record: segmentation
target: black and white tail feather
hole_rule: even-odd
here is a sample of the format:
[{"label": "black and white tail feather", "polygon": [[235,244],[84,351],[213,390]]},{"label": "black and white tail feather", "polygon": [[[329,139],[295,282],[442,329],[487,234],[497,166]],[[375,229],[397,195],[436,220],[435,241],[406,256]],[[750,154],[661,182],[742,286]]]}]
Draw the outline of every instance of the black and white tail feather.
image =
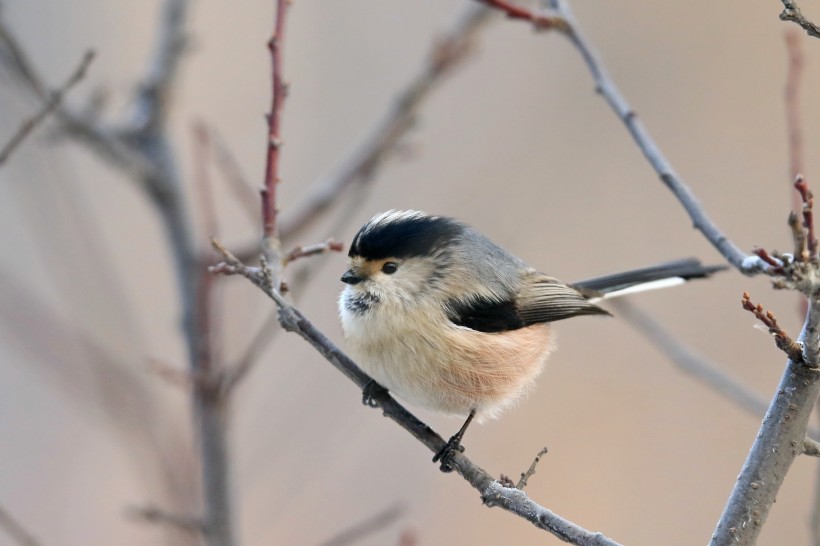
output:
[{"label": "black and white tail feather", "polygon": [[594,278],[573,283],[573,287],[583,294],[592,303],[599,301],[641,292],[664,288],[678,285],[693,279],[705,278],[728,267],[719,265],[707,266],[702,265],[700,261],[694,258],[687,258],[629,271]]}]

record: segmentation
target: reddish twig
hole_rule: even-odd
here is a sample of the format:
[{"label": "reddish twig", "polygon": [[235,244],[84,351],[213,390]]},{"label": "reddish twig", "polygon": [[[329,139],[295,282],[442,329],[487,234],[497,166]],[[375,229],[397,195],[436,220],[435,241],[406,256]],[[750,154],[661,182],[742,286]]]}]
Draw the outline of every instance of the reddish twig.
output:
[{"label": "reddish twig", "polygon": [[146,361],[146,369],[151,373],[158,377],[170,385],[188,391],[192,386],[193,380],[190,372],[181,370],[167,363],[155,358],[148,357]]},{"label": "reddish twig", "polygon": [[338,252],[342,252],[344,249],[344,244],[331,238],[324,242],[306,246],[297,246],[283,257],[283,265],[287,265],[296,260],[301,258],[313,256],[326,253],[331,251]]},{"label": "reddish twig", "polygon": [[795,179],[800,173],[804,172],[803,163],[803,135],[800,111],[799,93],[804,64],[804,58],[799,33],[794,29],[789,29],[785,34],[785,39],[788,57],[788,68],[784,93],[788,136],[790,179]]},{"label": "reddish twig", "polygon": [[795,180],[794,186],[800,194],[802,202],[803,226],[806,231],[808,251],[811,259],[817,258],[818,243],[815,234],[813,219],[813,195],[807,183],[802,175],[798,174]]},{"label": "reddish twig", "polygon": [[540,29],[559,28],[566,28],[566,22],[561,17],[555,16],[545,11],[540,12],[535,10],[525,8],[509,2],[505,0],[478,0],[488,6],[501,11],[505,13],[508,18],[528,21],[534,24],[536,28]]},{"label": "reddish twig", "polygon": [[265,171],[264,186],[261,191],[262,203],[263,235],[268,241],[276,236],[277,203],[276,198],[276,185],[280,182],[279,169],[280,150],[282,145],[281,134],[281,121],[283,108],[287,90],[282,75],[283,60],[282,49],[284,40],[285,22],[286,11],[290,4],[290,0],[277,0],[277,4],[274,33],[268,43],[272,64],[272,97],[271,110],[268,116],[268,137],[266,167]]},{"label": "reddish twig", "polygon": [[[807,262],[810,256],[807,245],[807,239],[805,231],[801,225],[796,212],[793,210],[789,213],[788,220],[788,224],[792,232],[792,236],[794,244],[794,255],[796,261],[803,262]],[[777,273],[782,273],[782,271],[774,271]],[[760,257],[756,249],[755,252]]]},{"label": "reddish twig", "polygon": [[763,305],[751,303],[749,292],[744,292],[742,298],[742,307],[747,310],[753,313],[757,319],[767,327],[770,334],[774,336],[777,347],[786,353],[789,359],[797,363],[804,363],[803,348],[801,344],[792,339],[778,324],[774,314],[770,311],[764,311]]},{"label": "reddish twig", "polygon": [[38,112],[23,122],[16,132],[6,144],[0,150],[0,165],[4,164],[17,147],[24,141],[29,134],[53,112],[57,109],[66,93],[85,77],[88,67],[95,57],[95,53],[90,50],[84,54],[80,63],[65,83],[51,94],[51,95]]},{"label": "reddish twig", "polygon": [[772,266],[772,272],[778,274],[782,274],[786,272],[783,267],[783,263],[779,260],[771,256],[765,249],[761,248],[755,248],[752,252],[756,255],[762,260],[769,265]]}]

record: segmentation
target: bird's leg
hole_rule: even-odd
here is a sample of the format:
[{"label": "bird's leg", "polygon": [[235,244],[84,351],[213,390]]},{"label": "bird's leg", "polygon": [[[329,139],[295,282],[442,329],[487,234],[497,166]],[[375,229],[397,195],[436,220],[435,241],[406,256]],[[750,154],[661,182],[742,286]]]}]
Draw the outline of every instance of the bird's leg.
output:
[{"label": "bird's leg", "polygon": [[450,472],[454,469],[449,465],[449,459],[455,451],[464,452],[464,447],[460,445],[467,428],[474,418],[476,414],[475,408],[470,412],[466,420],[457,433],[453,435],[435,455],[431,461],[436,462],[441,461],[440,471],[445,472]]},{"label": "bird's leg", "polygon": [[370,379],[363,388],[362,393],[362,403],[369,407],[378,407],[379,405],[376,399],[388,391],[374,380]]}]

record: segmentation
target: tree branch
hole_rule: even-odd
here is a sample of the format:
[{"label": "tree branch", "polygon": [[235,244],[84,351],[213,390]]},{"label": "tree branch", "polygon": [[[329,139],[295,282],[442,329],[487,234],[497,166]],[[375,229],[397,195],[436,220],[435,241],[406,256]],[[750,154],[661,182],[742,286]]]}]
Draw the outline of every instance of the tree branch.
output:
[{"label": "tree branch", "polygon": [[626,127],[638,147],[664,184],[670,189],[689,215],[694,225],[721,254],[735,267],[744,274],[752,274],[761,270],[760,264],[755,260],[744,253],[733,243],[726,236],[710,218],[687,184],[680,178],[637,116],[635,112],[623,97],[574,19],[566,0],[551,0],[549,4],[557,15],[566,21],[566,26],[557,28],[562,30],[581,55],[595,83],[596,91],[600,94]]},{"label": "tree branch", "polygon": [[321,546],[343,546],[360,543],[363,539],[388,526],[404,515],[406,509],[401,505],[393,505],[343,531],[325,542],[321,543]]},{"label": "tree branch", "polygon": [[36,127],[46,119],[61,103],[65,94],[69,91],[80,81],[84,78],[90,64],[93,60],[95,55],[93,51],[89,50],[84,55],[80,63],[65,83],[53,92],[50,97],[37,113],[23,122],[17,131],[7,143],[0,150],[0,166],[3,165],[14,151]]},{"label": "tree branch", "polygon": [[624,299],[610,302],[619,317],[624,318],[639,333],[667,357],[682,371],[688,374],[759,419],[764,414],[768,406],[768,402],[732,378],[673,337],[655,318]]},{"label": "tree branch", "polygon": [[204,529],[203,523],[195,518],[188,516],[172,514],[154,506],[147,506],[145,507],[134,507],[128,510],[129,515],[146,523],[167,525],[186,532],[199,534],[203,533]]},{"label": "tree branch", "polygon": [[185,28],[191,0],[167,0],[162,4],[159,28],[156,38],[154,54],[145,78],[139,86],[135,108],[135,113],[130,129],[140,133],[156,131],[164,125],[167,118],[170,97],[178,75],[180,62],[187,42]]},{"label": "tree branch", "polygon": [[780,19],[784,21],[790,21],[796,23],[806,31],[808,35],[820,38],[820,26],[817,25],[805,18],[797,4],[797,3],[791,0],[781,0],[784,6],[784,10],[779,15]]},{"label": "tree branch", "polygon": [[784,96],[788,137],[789,163],[789,180],[793,180],[804,171],[803,150],[803,134],[801,121],[799,93],[801,80],[805,63],[799,33],[794,29],[789,29],[785,34],[785,39],[788,55],[788,65]]},{"label": "tree branch", "polygon": [[40,546],[40,544],[18,521],[1,506],[0,507],[0,529],[2,529],[20,546]]},{"label": "tree branch", "polygon": [[[817,359],[805,363],[789,360],[776,394],[763,420],[761,427],[710,542],[710,546],[754,545],[780,487],[793,461],[802,451],[809,417],[820,390],[820,374],[817,367]],[[803,332],[800,339],[806,347],[820,343],[818,319],[820,304],[812,302]]]},{"label": "tree branch", "polygon": [[281,128],[282,113],[287,90],[282,76],[283,61],[282,48],[284,41],[285,22],[287,9],[290,4],[290,0],[277,0],[274,32],[268,43],[271,56],[272,68],[272,90],[271,109],[268,115],[268,137],[266,163],[262,196],[262,211],[264,244],[263,249],[269,260],[271,255],[267,254],[272,244],[277,252],[279,248],[277,229],[277,207],[276,188],[280,181],[279,166],[280,149],[282,145]]},{"label": "tree branch", "polygon": [[398,95],[390,109],[381,120],[376,128],[342,165],[329,176],[319,182],[304,201],[293,208],[283,217],[279,227],[280,237],[284,240],[292,240],[309,227],[326,210],[334,203],[342,192],[356,183],[365,184],[372,180],[384,162],[402,139],[413,126],[419,109],[423,103],[444,79],[465,61],[473,50],[476,38],[492,12],[484,7],[468,6],[457,18],[456,23],[437,42],[421,70]]},{"label": "tree branch", "polygon": [[712,538],[710,546],[750,546],[754,545],[788,471],[795,458],[803,452],[810,415],[820,392],[820,301],[816,296],[820,287],[820,261],[817,244],[813,240],[812,195],[804,180],[799,176],[794,188],[800,193],[804,220],[802,226],[796,227],[794,211],[789,215],[794,239],[795,251],[794,256],[774,255],[780,266],[770,273],[774,286],[801,291],[809,300],[807,317],[799,339],[796,343],[780,328],[771,312],[765,313],[762,306],[752,304],[746,293],[743,299],[743,308],[753,312],[768,328],[778,345],[789,357],[778,391],[771,403]]}]

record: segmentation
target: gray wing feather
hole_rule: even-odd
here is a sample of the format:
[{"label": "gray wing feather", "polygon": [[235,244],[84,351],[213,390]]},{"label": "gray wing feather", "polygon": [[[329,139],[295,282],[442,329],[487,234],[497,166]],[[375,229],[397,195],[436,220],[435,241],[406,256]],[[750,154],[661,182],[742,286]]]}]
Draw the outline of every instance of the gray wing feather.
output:
[{"label": "gray wing feather", "polygon": [[582,315],[591,315],[600,314],[609,315],[610,313],[586,300],[583,294],[570,286],[554,278],[539,274],[533,274],[533,278],[528,282],[524,283],[525,288],[518,294],[517,301],[518,313],[522,320],[527,324],[555,321]]}]

